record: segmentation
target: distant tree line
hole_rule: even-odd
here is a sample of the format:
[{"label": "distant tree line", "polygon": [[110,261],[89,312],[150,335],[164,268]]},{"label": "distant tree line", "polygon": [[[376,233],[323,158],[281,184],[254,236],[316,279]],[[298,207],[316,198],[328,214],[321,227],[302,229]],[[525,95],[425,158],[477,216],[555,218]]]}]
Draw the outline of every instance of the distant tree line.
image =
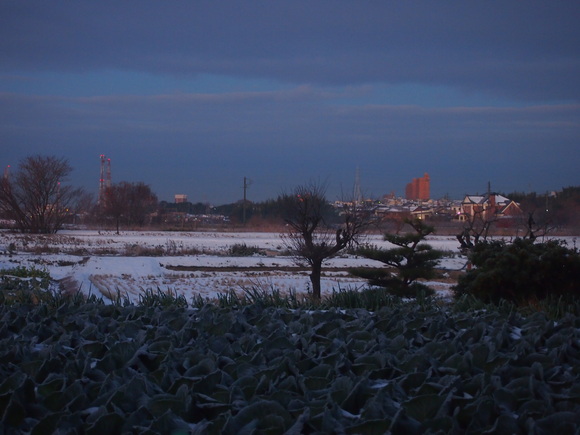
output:
[{"label": "distant tree line", "polygon": [[[84,224],[114,227],[118,232],[121,227],[134,228],[150,225],[161,225],[165,215],[173,213],[192,215],[219,215],[227,217],[233,225],[283,225],[287,208],[287,195],[282,194],[275,198],[260,202],[242,201],[216,206],[200,202],[173,203],[159,200],[150,186],[142,182],[130,182],[122,181],[107,188],[103,197],[96,201],[84,191],[66,184],[72,169],[67,160],[51,156],[35,156],[24,158],[14,173],[5,173],[0,182],[0,218],[10,221],[19,231],[34,233],[54,233],[67,224]],[[570,186],[555,194],[520,193],[516,192],[504,195],[520,203],[524,214],[522,225],[528,228],[578,226],[580,213],[580,187]],[[325,197],[325,224],[335,226],[341,223],[341,210],[332,207]]]},{"label": "distant tree line", "polygon": [[526,218],[532,217],[537,225],[550,225],[556,227],[561,227],[576,226],[580,225],[580,186],[571,186],[564,188],[559,192],[540,194],[533,192],[529,193],[515,192],[505,195],[511,199],[519,203],[524,213]]},{"label": "distant tree line", "polygon": [[283,207],[281,198],[279,197],[275,199],[270,199],[260,202],[256,202],[246,201],[245,206],[243,200],[230,204],[226,204],[215,207],[216,212],[230,217],[235,223],[244,223],[244,213],[245,215],[245,222],[266,221],[276,221],[281,219],[283,212]]},{"label": "distant tree line", "polygon": [[205,203],[199,202],[195,203],[187,202],[173,203],[165,201],[161,201],[159,204],[159,210],[163,213],[170,213],[174,212],[195,215],[210,214],[215,212],[209,203]]}]

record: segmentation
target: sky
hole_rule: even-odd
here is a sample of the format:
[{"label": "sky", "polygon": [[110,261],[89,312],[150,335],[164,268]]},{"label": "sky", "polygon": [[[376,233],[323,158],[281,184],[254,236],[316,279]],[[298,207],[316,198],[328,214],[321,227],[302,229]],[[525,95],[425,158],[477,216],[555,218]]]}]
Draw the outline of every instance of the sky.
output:
[{"label": "sky", "polygon": [[546,192],[580,184],[580,1],[348,1],[336,0],[200,1],[50,1],[0,0],[0,165],[16,170],[23,157],[40,154],[66,158],[74,169],[67,183],[98,194],[101,153],[111,159],[112,182],[145,182],[161,200],[172,201],[175,194],[186,194],[191,202],[230,203],[243,199],[244,176],[247,180],[246,197],[253,201],[267,200],[310,182],[325,184],[328,200],[351,198],[357,177],[363,195],[375,199],[392,192],[403,197],[408,182],[429,172],[432,198],[461,198],[466,194],[485,193],[489,184],[494,192]]}]

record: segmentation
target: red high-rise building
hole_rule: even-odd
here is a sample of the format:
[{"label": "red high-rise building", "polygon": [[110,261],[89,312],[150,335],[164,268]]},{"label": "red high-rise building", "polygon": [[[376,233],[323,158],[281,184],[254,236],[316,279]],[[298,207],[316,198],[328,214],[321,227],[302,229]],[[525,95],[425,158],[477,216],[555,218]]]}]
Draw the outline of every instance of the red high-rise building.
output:
[{"label": "red high-rise building", "polygon": [[405,195],[406,199],[413,200],[429,200],[430,196],[430,178],[427,172],[423,177],[419,178],[414,178],[411,182],[406,185]]}]

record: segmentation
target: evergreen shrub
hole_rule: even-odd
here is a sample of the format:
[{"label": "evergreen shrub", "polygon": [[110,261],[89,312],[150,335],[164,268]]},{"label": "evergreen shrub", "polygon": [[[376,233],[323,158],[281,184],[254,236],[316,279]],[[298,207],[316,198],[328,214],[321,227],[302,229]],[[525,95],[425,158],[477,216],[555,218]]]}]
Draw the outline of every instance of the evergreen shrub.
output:
[{"label": "evergreen shrub", "polygon": [[249,246],[244,243],[236,243],[229,248],[229,255],[234,256],[248,256],[259,255],[263,254],[262,250],[256,246]]},{"label": "evergreen shrub", "polygon": [[499,303],[502,299],[521,305],[548,298],[561,296],[572,297],[580,295],[580,256],[577,249],[569,249],[563,241],[549,241],[535,244],[532,240],[518,238],[511,243],[500,241],[487,241],[476,245],[470,255],[470,261],[474,267],[461,277],[454,289],[457,299],[468,293],[486,302]]},{"label": "evergreen shrub", "polygon": [[435,268],[439,260],[443,256],[443,252],[432,248],[432,246],[424,242],[427,236],[434,232],[434,228],[417,219],[404,221],[411,226],[413,231],[407,234],[385,234],[384,239],[396,247],[389,249],[382,249],[375,246],[364,246],[358,249],[356,253],[366,258],[382,262],[387,267],[381,268],[352,268],[348,270],[351,274],[368,280],[369,285],[387,288],[391,294],[401,297],[416,297],[420,295],[429,295],[435,292],[424,284],[416,281],[420,279],[430,279],[436,276]]}]

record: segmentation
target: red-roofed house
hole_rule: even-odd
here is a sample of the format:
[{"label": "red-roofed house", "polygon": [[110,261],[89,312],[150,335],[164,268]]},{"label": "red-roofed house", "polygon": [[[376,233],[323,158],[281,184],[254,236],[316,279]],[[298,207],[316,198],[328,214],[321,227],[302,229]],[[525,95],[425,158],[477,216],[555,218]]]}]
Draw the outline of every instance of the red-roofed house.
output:
[{"label": "red-roofed house", "polygon": [[481,218],[485,220],[491,220],[501,218],[513,218],[520,217],[523,213],[518,203],[501,195],[493,193],[482,195],[466,195],[461,204],[461,212],[459,216],[459,220],[466,220],[467,216],[472,217],[477,214],[481,214]]}]

